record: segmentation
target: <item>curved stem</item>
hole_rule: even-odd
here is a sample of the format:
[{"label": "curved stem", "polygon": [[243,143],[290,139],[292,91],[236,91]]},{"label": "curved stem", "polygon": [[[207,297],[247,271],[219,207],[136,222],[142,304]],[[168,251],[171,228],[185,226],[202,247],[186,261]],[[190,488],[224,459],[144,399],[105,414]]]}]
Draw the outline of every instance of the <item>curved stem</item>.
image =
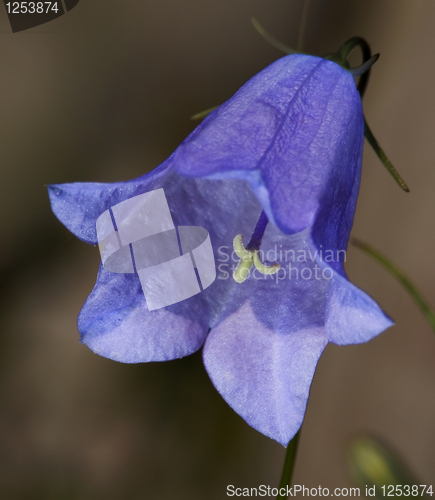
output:
[{"label": "curved stem", "polygon": [[[300,429],[293,438],[288,445],[285,458],[282,474],[279,486],[279,492],[276,498],[278,500],[288,499],[287,490],[287,486],[291,486],[292,479],[296,458],[300,434]],[[285,489],[285,494],[283,495],[280,494],[281,489]]]},{"label": "curved stem", "polygon": [[[362,99],[366,90],[370,76],[371,68],[369,68],[367,72],[361,75],[357,88],[360,95]],[[371,50],[369,44],[363,39],[359,37],[359,47],[361,48],[363,57],[363,62],[368,61],[371,57]]]},{"label": "curved stem", "polygon": [[[338,52],[343,59],[346,60],[353,49],[359,46],[362,52],[363,64],[368,61],[371,57],[371,50],[369,45],[367,41],[361,37],[353,37],[346,42],[340,49]],[[362,99],[368,84],[370,73],[370,69],[361,76],[357,87],[359,92]]]},{"label": "curved stem", "polygon": [[363,53],[363,60],[370,58],[370,48],[366,40],[361,37],[353,37],[344,43],[342,47],[338,51],[345,60],[349,55],[352,50],[358,46],[360,47]]},{"label": "curved stem", "polygon": [[[364,133],[365,137],[382,163],[387,169],[397,183],[405,192],[409,192],[409,188],[399,174],[390,161],[374,136],[364,117]],[[338,55],[345,60],[353,49],[358,46],[361,48],[363,57],[363,64],[358,68],[362,68],[372,60],[370,45],[361,37],[354,37],[347,41],[338,51]],[[363,98],[369,79],[372,63],[366,72],[361,75],[357,87],[361,99]]]},{"label": "curved stem", "polygon": [[263,38],[273,46],[279,50],[280,50],[287,54],[298,54],[303,53],[298,50],[296,50],[279,41],[274,37],[267,32],[255,18],[251,18],[252,23],[254,27]]},{"label": "curved stem", "polygon": [[347,70],[352,76],[357,77],[361,77],[368,72],[373,65],[378,59],[380,54],[376,54],[362,64],[360,66],[352,68],[348,68]]}]

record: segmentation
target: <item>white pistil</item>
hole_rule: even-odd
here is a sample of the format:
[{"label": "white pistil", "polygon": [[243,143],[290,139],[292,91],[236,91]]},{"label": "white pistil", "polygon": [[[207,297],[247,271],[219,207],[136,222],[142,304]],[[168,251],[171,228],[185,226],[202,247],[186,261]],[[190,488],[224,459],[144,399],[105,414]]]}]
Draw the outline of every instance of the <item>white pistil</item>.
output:
[{"label": "white pistil", "polygon": [[255,251],[253,258],[253,263],[257,270],[263,274],[268,275],[275,274],[280,269],[280,265],[279,263],[275,263],[269,266],[264,265],[261,261],[258,252],[259,251]]},{"label": "white pistil", "polygon": [[280,264],[276,263],[270,266],[267,266],[262,263],[260,259],[258,249],[250,251],[251,250],[246,250],[242,242],[243,236],[240,234],[234,238],[233,245],[236,255],[241,259],[236,268],[233,274],[233,278],[237,283],[241,283],[246,280],[252,266],[254,265],[257,270],[261,273],[267,275],[275,274],[280,268]]}]

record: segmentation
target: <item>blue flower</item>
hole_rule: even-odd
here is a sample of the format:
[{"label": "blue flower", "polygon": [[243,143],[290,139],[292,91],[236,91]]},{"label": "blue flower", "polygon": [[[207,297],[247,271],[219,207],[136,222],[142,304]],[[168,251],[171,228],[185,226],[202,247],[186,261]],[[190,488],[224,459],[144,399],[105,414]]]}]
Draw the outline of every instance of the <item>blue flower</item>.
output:
[{"label": "blue flower", "polygon": [[[342,266],[353,220],[359,186],[364,130],[361,101],[352,76],[336,63],[312,56],[290,55],[278,60],[248,81],[235,95],[208,116],[165,162],[150,173],[131,181],[111,184],[77,183],[50,186],[49,190],[53,211],[62,223],[79,238],[93,245],[97,244],[96,220],[105,210],[131,197],[160,188],[164,189],[176,225],[196,225],[208,229],[218,265],[218,279],[202,293],[166,308],[148,311],[137,274],[113,274],[100,267],[96,285],[79,315],[78,324],[82,342],[101,356],[128,363],[169,360],[193,353],[203,345],[204,363],[214,385],[230,406],[254,428],[285,445],[296,433],[303,420],[312,379],[318,359],[328,342],[341,345],[365,342],[393,324],[373,300],[349,282]],[[264,275],[254,270],[242,284],[231,278],[233,238],[240,234],[249,236],[263,210],[270,222],[258,243],[263,261],[278,262],[282,268],[274,275]]]}]

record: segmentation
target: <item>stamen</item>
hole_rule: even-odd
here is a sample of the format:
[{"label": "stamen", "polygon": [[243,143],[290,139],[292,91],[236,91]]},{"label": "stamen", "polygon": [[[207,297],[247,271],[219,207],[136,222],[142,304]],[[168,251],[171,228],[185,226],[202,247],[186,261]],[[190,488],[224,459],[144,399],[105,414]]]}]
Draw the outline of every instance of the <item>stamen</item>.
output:
[{"label": "stamen", "polygon": [[237,256],[241,259],[236,268],[233,274],[233,277],[236,282],[241,283],[246,280],[253,265],[261,274],[270,275],[276,273],[280,268],[280,264],[276,263],[270,266],[267,266],[262,263],[259,256],[259,250],[264,233],[268,223],[268,218],[264,211],[262,211],[258,220],[256,226],[248,244],[245,248],[242,242],[243,236],[240,234],[235,237],[233,243],[234,250]]},{"label": "stamen", "polygon": [[233,274],[233,278],[237,283],[241,283],[245,281],[253,264],[253,252],[246,250],[242,242],[243,236],[240,234],[234,238],[233,244],[234,250],[237,256],[241,259],[238,264]]},{"label": "stamen", "polygon": [[243,238],[243,235],[239,234],[234,239],[233,244],[234,250],[236,254],[240,259],[245,260],[250,258],[250,252],[246,250],[242,242]]},{"label": "stamen", "polygon": [[259,252],[255,250],[253,258],[253,262],[257,270],[263,274],[268,275],[275,274],[280,268],[280,264],[278,263],[274,263],[273,265],[267,266],[262,263],[259,257]]},{"label": "stamen", "polygon": [[245,281],[248,275],[253,264],[252,259],[247,260],[241,259],[243,260],[240,260],[233,274],[233,278],[237,283],[241,283]]}]

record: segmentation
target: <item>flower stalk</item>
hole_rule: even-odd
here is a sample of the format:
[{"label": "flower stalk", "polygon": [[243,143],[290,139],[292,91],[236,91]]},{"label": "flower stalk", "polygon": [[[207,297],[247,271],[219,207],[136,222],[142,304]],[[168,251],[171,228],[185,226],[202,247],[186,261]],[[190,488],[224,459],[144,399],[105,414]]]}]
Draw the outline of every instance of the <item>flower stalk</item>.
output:
[{"label": "flower stalk", "polygon": [[[279,492],[283,488],[287,492],[287,486],[291,487],[292,480],[296,459],[300,435],[300,431],[298,431],[293,438],[289,443],[287,447],[285,459],[282,473],[281,478],[279,485]],[[277,500],[287,499],[287,494],[281,495],[281,493],[278,493]]]}]

